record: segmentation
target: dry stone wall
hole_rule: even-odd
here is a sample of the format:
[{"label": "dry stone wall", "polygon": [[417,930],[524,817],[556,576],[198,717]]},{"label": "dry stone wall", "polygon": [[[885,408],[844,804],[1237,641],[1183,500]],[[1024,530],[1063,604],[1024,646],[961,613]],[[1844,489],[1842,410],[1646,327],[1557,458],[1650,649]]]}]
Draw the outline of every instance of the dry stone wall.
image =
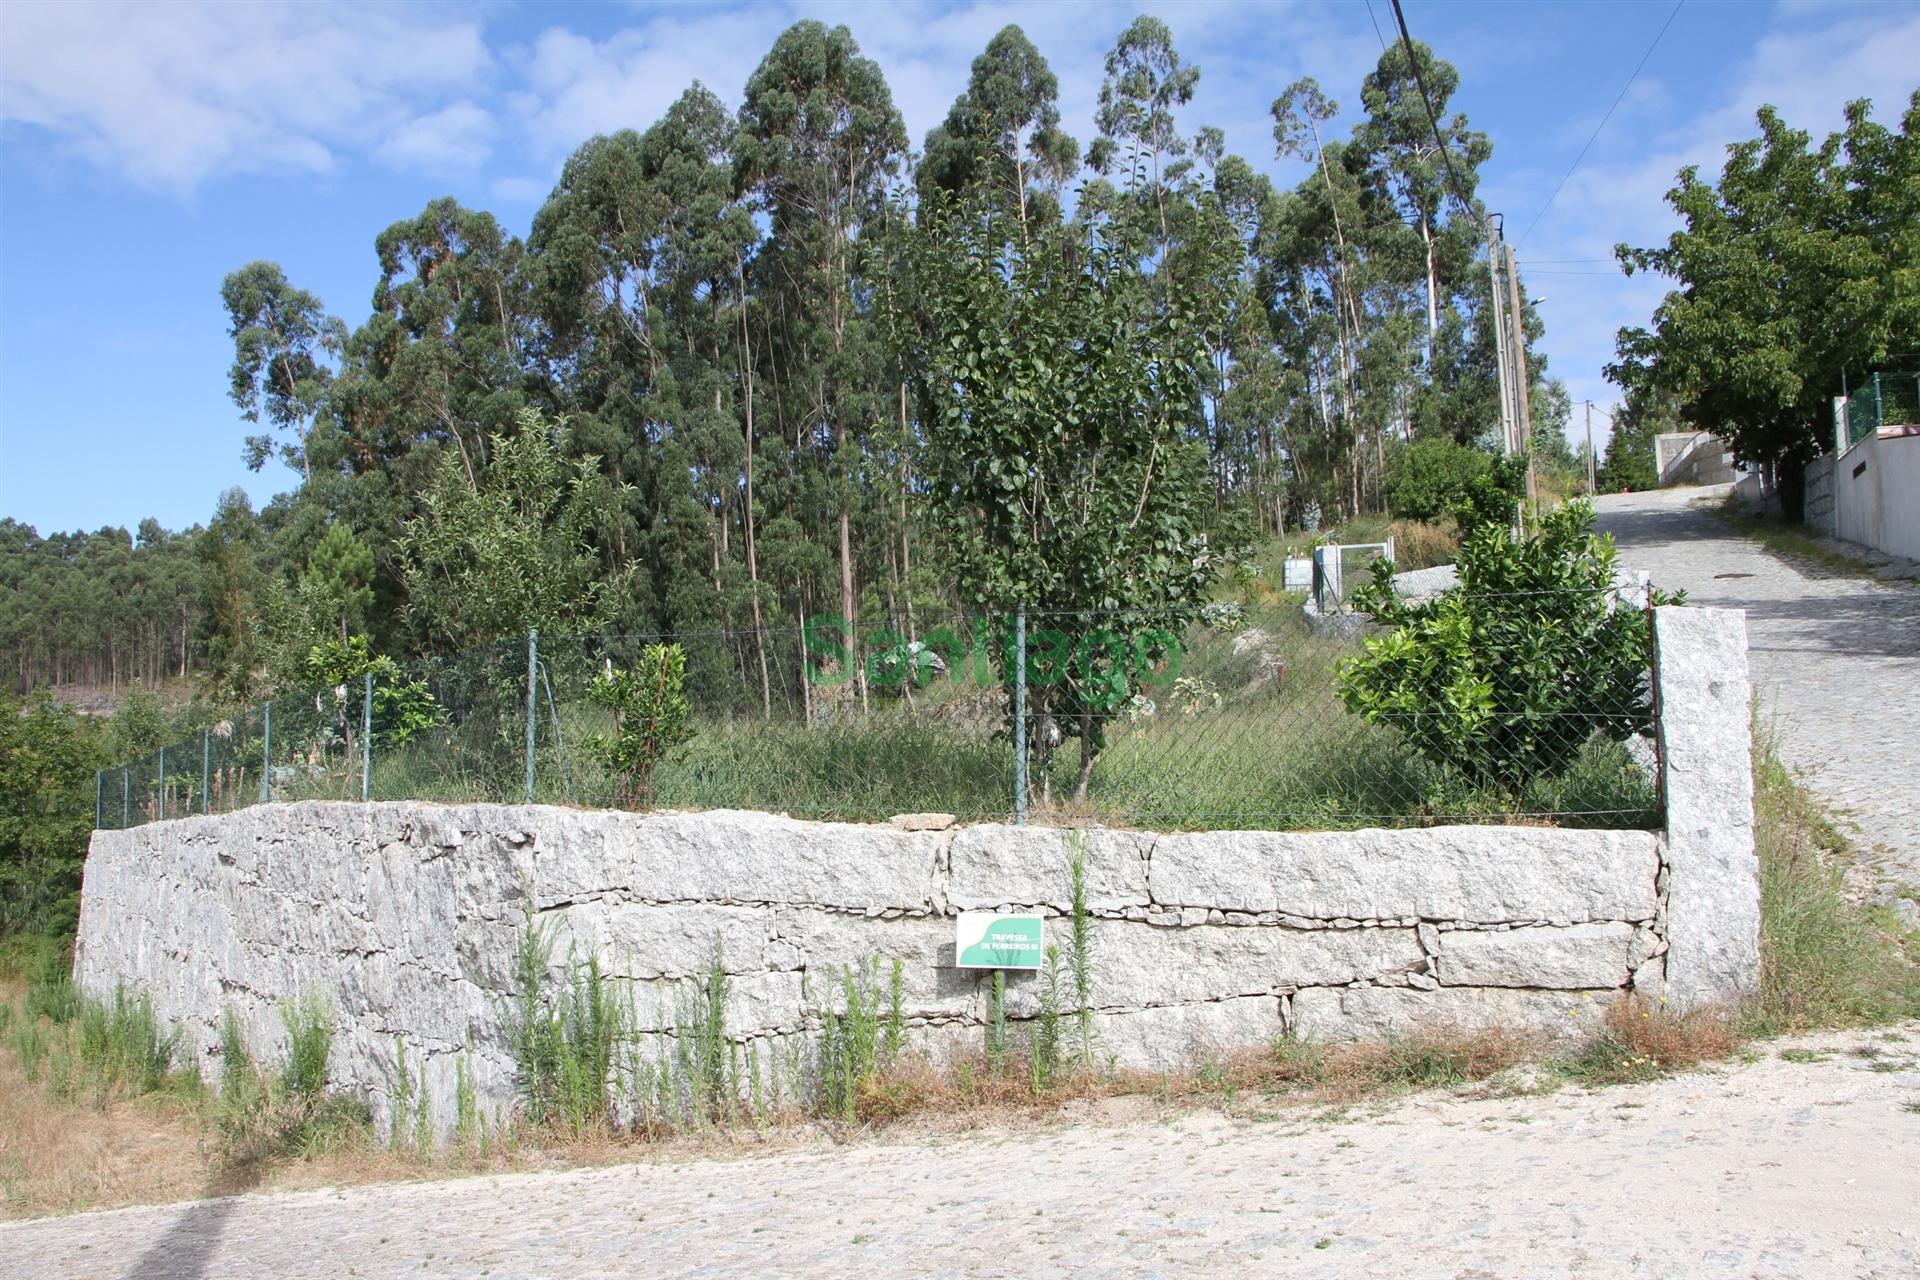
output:
[{"label": "dry stone wall", "polygon": [[[454,1115],[455,1062],[464,1056],[483,1107],[509,1105],[515,1083],[505,1029],[519,943],[530,923],[552,933],[554,974],[594,956],[660,1047],[687,995],[717,954],[728,975],[726,1025],[736,1041],[787,1055],[818,1029],[821,1006],[848,966],[900,964],[911,1034],[938,1056],[980,1046],[988,1013],[987,978],[953,966],[953,915],[971,909],[1069,910],[1069,843],[1084,850],[1094,958],[1092,1010],[1102,1056],[1126,1067],[1173,1068],[1280,1037],[1375,1037],[1440,1026],[1585,1030],[1621,991],[1665,996],[1684,1006],[1739,996],[1758,980],[1759,900],[1753,844],[1744,618],[1736,611],[1657,608],[1655,681],[1662,712],[1659,768],[1669,816],[1665,833],[1477,826],[1325,833],[1216,832],[1175,834],[972,825],[923,814],[874,825],[803,822],[756,812],[636,815],[535,806],[300,803],[96,832],[86,867],[75,975],[94,994],[124,983],[146,989],[199,1055],[211,1056],[230,1009],[258,1054],[282,1053],[281,1004],[313,988],[332,995],[340,1020],[331,1077],[384,1105],[403,1039],[443,1125]],[[1034,976],[1010,978],[1006,1008],[1016,1021],[1039,1012]]]},{"label": "dry stone wall", "polygon": [[[1065,943],[1070,838],[1084,843],[1095,963],[1093,1001],[1101,1055],[1121,1065],[1171,1069],[1292,1032],[1325,1037],[1376,1035],[1428,1024],[1584,1027],[1617,991],[1649,982],[1665,949],[1660,838],[1653,833],[1478,827],[1343,833],[1147,833],[985,825],[811,823],[749,812],[640,815],[544,807],[297,803],[97,833],[87,867],[77,975],[91,992],[136,982],[203,1056],[213,1054],[223,1013],[231,1008],[259,1053],[280,1052],[279,1004],[312,987],[332,994],[341,1022],[332,1075],[380,1098],[396,1074],[397,1042],[425,1066],[437,1118],[453,1116],[454,1059],[466,1051],[483,1104],[512,1099],[512,1063],[502,1026],[519,939],[530,918],[553,933],[555,968],[596,955],[646,1027],[670,1028],[681,998],[717,954],[729,976],[727,1027],[736,1039],[769,1047],[816,1030],[818,1006],[846,966],[901,961],[910,1034],[940,1055],[980,1044],[989,1008],[985,976],[953,968],[953,914],[964,909],[1037,909],[1056,918],[1048,941]],[[1008,981],[1008,1014],[1017,1021],[1038,1013],[1036,978],[1017,974]]]}]

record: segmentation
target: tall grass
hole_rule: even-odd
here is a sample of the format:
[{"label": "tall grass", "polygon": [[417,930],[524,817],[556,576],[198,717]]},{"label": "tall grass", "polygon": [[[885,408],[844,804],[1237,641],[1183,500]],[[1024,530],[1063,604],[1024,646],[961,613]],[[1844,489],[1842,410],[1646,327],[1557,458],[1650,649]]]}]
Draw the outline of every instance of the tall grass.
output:
[{"label": "tall grass", "polygon": [[1847,895],[1839,863],[1847,856],[1845,839],[1813,798],[1795,782],[1767,743],[1756,751],[1755,786],[1756,834],[1762,905],[1762,970],[1760,990],[1741,1015],[1745,1031],[1755,1035],[1774,1035],[1816,1027],[1870,1024],[1920,1015],[1920,949],[1884,908],[1857,905]]}]

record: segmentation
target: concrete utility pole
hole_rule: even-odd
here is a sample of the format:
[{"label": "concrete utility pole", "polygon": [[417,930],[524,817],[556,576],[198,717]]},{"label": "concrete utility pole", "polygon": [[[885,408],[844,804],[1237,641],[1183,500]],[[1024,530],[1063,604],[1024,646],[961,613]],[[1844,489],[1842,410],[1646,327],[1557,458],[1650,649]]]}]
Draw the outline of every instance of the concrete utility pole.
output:
[{"label": "concrete utility pole", "polygon": [[1537,480],[1530,447],[1532,432],[1528,376],[1525,356],[1524,313],[1518,280],[1517,259],[1509,242],[1503,246],[1510,303],[1513,347],[1510,364],[1516,379],[1517,422],[1519,443],[1527,457],[1527,495],[1530,506],[1537,506]]},{"label": "concrete utility pole", "polygon": [[1488,218],[1486,225],[1489,253],[1490,299],[1503,441],[1503,455],[1511,456],[1515,450],[1515,431],[1507,355],[1507,334],[1502,303],[1503,290],[1500,279],[1500,265],[1503,256],[1492,223]]},{"label": "concrete utility pole", "polygon": [[1597,463],[1595,458],[1591,425],[1592,411],[1592,400],[1585,400],[1585,425],[1588,454],[1588,465],[1589,495],[1597,493]]}]

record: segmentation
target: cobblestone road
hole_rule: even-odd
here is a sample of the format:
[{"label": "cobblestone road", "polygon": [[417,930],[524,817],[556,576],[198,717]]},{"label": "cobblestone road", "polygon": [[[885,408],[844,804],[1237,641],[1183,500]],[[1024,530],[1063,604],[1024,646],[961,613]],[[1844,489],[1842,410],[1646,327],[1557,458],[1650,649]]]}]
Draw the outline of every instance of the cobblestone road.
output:
[{"label": "cobblestone road", "polygon": [[1920,1270],[1920,1025],[1885,1032],[1851,1033],[1772,1047],[1756,1062],[1630,1086],[1499,1100],[1427,1094],[1343,1122],[1297,1108],[1267,1121],[1199,1115],[1173,1121],[1024,1133],[995,1132],[910,1145],[863,1144],[729,1161],[695,1161],[239,1198],[0,1225],[0,1277],[22,1280],[336,1280],[340,1277],[981,1277],[1146,1276],[1552,1278],[1910,1278]]},{"label": "cobblestone road", "polygon": [[1691,603],[1747,610],[1751,659],[1762,716],[1771,718],[1782,758],[1818,794],[1856,826],[1881,877],[1910,890],[1920,886],[1920,588],[1880,582],[1781,559],[1694,504],[1719,499],[1724,487],[1601,497],[1597,501],[1598,527],[1616,538],[1622,568],[1647,570],[1663,589],[1686,589]]}]

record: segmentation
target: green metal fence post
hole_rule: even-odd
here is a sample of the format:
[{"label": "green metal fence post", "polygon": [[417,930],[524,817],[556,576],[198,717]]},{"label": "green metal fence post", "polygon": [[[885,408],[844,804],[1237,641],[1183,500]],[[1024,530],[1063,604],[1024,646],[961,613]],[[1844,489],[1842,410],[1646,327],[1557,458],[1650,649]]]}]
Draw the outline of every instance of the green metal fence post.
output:
[{"label": "green metal fence post", "polygon": [[525,802],[530,805],[534,802],[535,784],[535,755],[537,722],[536,677],[538,632],[536,628],[528,633],[528,645],[525,765]]},{"label": "green metal fence post", "polygon": [[157,776],[159,796],[158,801],[158,818],[165,821],[166,815],[165,748],[158,749],[158,761]]},{"label": "green metal fence post", "polygon": [[371,735],[371,723],[373,680],[372,674],[368,671],[365,675],[363,703],[362,766],[362,800],[366,803],[370,798]]},{"label": "green metal fence post", "polygon": [[270,785],[271,765],[271,701],[263,704],[263,762],[261,782],[261,804],[268,804],[271,799]]},{"label": "green metal fence post", "polygon": [[1026,647],[1026,612],[1023,604],[1017,607],[1015,623],[1015,662],[1014,725],[1015,774],[1013,822],[1016,826],[1025,823],[1027,793],[1028,747],[1026,727],[1026,688],[1027,670]]},{"label": "green metal fence post", "polygon": [[123,811],[122,830],[130,826],[130,781],[128,768],[123,766],[122,772],[123,792]]},{"label": "green metal fence post", "polygon": [[202,788],[203,814],[210,814],[210,729],[203,729]]},{"label": "green metal fence post", "polygon": [[96,806],[94,830],[100,829],[102,820],[103,783],[103,771],[96,770]]}]

